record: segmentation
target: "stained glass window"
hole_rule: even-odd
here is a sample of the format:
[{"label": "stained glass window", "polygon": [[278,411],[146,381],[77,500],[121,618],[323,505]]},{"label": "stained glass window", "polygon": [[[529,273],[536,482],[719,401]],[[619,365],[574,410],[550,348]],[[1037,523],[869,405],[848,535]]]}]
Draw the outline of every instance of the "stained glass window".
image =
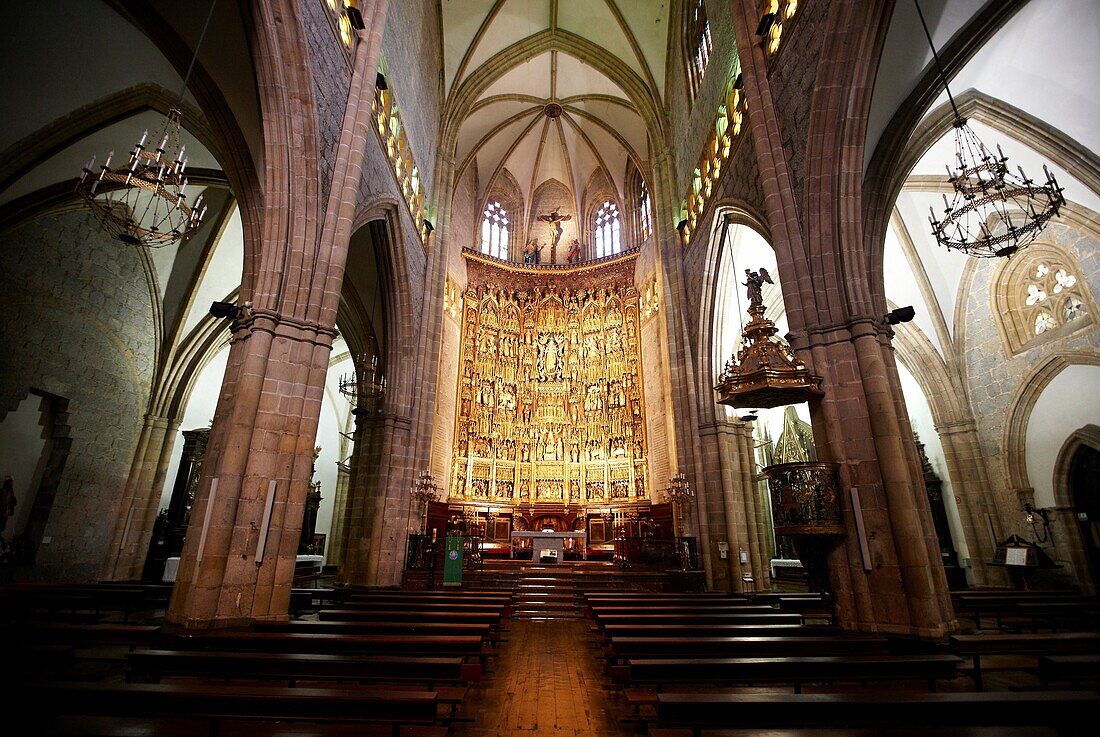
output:
[{"label": "stained glass window", "polygon": [[998,271],[992,284],[993,306],[998,328],[1005,343],[1006,353],[1011,354],[1026,350],[1038,343],[1056,339],[1092,324],[1091,314],[1095,311],[1086,283],[1079,278],[1080,270],[1073,253],[1057,245],[1044,243],[1031,246],[1026,253],[1017,256]]},{"label": "stained glass window", "polygon": [[489,201],[483,214],[481,233],[481,251],[493,257],[504,260],[508,259],[509,231],[509,220],[507,212],[498,201]]},{"label": "stained glass window", "polygon": [[599,258],[621,252],[621,221],[617,205],[608,199],[601,205],[596,214],[594,222],[596,257]]},{"label": "stained glass window", "polygon": [[686,34],[686,38],[688,58],[688,72],[691,96],[695,96],[707,67],[713,50],[710,28],[706,13],[704,0],[695,0],[694,6],[689,12]]}]

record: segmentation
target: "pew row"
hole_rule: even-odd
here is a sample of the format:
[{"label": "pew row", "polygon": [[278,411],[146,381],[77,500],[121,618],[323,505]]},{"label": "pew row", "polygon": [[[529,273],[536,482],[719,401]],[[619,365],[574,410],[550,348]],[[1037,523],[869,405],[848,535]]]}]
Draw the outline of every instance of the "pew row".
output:
[{"label": "pew row", "polygon": [[778,694],[658,694],[657,717],[659,726],[689,728],[696,737],[711,729],[785,729],[805,727],[830,728],[873,728],[883,737],[898,729],[979,726],[1017,726],[1052,727],[1060,737],[1083,737],[1095,735],[1100,727],[1100,694],[1081,691],[1045,691],[1041,692],[956,693]]}]

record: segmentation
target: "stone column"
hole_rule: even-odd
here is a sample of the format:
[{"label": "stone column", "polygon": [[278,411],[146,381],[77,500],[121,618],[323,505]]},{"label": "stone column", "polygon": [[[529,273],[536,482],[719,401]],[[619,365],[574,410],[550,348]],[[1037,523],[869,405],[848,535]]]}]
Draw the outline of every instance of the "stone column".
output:
[{"label": "stone column", "polygon": [[265,141],[264,203],[258,240],[246,238],[242,300],[248,300],[233,325],[234,335],[176,583],[165,620],[170,627],[192,629],[244,626],[256,620],[286,620],[306,494],[311,476],[315,440],[363,160],[371,129],[373,92],[387,0],[363,3],[362,11],[368,30],[358,35],[351,80],[327,204],[320,201],[315,99],[304,30],[290,0],[252,2],[253,22],[249,28],[258,80]]},{"label": "stone column", "polygon": [[990,495],[991,488],[975,422],[968,420],[936,425],[956,498],[958,511],[969,554],[968,580],[973,586],[1007,586],[1009,581],[1004,569],[988,565],[994,554],[997,542],[989,531],[989,518],[999,523],[994,502]]},{"label": "stone column", "polygon": [[104,580],[138,580],[141,576],[176,435],[180,426],[180,419],[160,417],[146,414],[121,504],[111,546],[101,574]]},{"label": "stone column", "polygon": [[411,493],[411,484],[402,483],[408,474],[405,452],[411,441],[409,419],[390,414],[373,414],[356,417],[357,437],[351,463],[350,485],[345,523],[345,549],[340,576],[345,583],[367,585],[392,585],[401,583],[407,537],[413,526],[414,503]]},{"label": "stone column", "polygon": [[350,484],[350,471],[342,465],[338,465],[334,495],[332,519],[328,539],[327,548],[325,552],[326,560],[333,564],[342,565],[345,551],[345,526]]},{"label": "stone column", "polygon": [[[791,136],[773,98],[767,58],[752,31],[760,17],[756,0],[731,0],[748,108],[749,128],[760,161],[761,181],[794,349],[812,370],[824,377],[824,398],[810,403],[819,460],[839,463],[847,536],[828,553],[830,580],[837,596],[838,621],[847,628],[938,637],[954,626],[947,588],[907,419],[900,418],[904,405],[889,346],[889,334],[871,282],[868,255],[862,249],[860,189],[866,119],[888,9],[885,4],[860,0],[831,0],[822,32],[825,38],[809,103],[809,140],[802,163],[791,161],[785,142]],[[870,553],[870,570],[866,572],[848,494],[853,488],[859,494]],[[803,212],[797,205],[792,170],[800,165],[807,189]]]},{"label": "stone column", "polygon": [[[765,579],[767,554],[761,542],[761,515],[756,502],[755,459],[752,453],[751,429],[747,423],[719,421],[700,427],[700,458],[707,468],[718,469],[718,474],[708,474],[700,492],[717,498],[706,500],[710,533],[715,549],[712,556],[714,586],[736,592],[746,590],[741,576],[751,573],[758,591]],[[729,544],[728,558],[724,560],[717,555],[718,540]],[[743,566],[738,555],[743,550],[748,554],[749,562]]]},{"label": "stone column", "polygon": [[[700,425],[697,450],[701,463],[713,473],[705,474],[695,492],[701,507],[706,510],[704,521],[708,529],[708,537],[715,548],[710,558],[708,574],[711,589],[733,592],[740,591],[740,583],[736,560],[736,550],[743,540],[732,498],[738,493],[735,487],[739,481],[729,457],[733,452],[727,425],[719,422]],[[724,561],[718,554],[718,544],[722,542],[726,543],[731,551]]]}]

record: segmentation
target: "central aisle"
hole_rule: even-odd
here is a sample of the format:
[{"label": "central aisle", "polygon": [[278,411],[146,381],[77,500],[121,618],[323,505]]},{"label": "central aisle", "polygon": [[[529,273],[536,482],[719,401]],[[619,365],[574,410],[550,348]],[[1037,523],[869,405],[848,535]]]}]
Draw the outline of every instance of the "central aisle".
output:
[{"label": "central aisle", "polygon": [[501,737],[511,735],[529,735],[533,737],[621,737],[633,733],[618,726],[619,708],[612,694],[607,691],[608,682],[587,640],[586,622],[582,620],[511,620],[508,624],[507,643],[500,646],[501,654],[492,671],[470,695],[465,712],[476,721],[471,724],[457,724],[454,730],[455,737]]}]

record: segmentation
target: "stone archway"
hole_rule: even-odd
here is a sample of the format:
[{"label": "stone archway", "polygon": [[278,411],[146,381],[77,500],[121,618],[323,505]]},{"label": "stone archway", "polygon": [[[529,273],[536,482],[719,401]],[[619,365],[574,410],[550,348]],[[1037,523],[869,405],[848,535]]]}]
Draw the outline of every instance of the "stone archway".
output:
[{"label": "stone archway", "polygon": [[[1085,593],[1094,594],[1100,589],[1100,492],[1096,487],[1100,476],[1100,426],[1091,424],[1077,430],[1067,438],[1059,453],[1055,468],[1054,483],[1057,517],[1064,522],[1061,532],[1068,548],[1068,556],[1073,565],[1078,584]],[[1086,515],[1085,519],[1080,519],[1079,514]]]}]

